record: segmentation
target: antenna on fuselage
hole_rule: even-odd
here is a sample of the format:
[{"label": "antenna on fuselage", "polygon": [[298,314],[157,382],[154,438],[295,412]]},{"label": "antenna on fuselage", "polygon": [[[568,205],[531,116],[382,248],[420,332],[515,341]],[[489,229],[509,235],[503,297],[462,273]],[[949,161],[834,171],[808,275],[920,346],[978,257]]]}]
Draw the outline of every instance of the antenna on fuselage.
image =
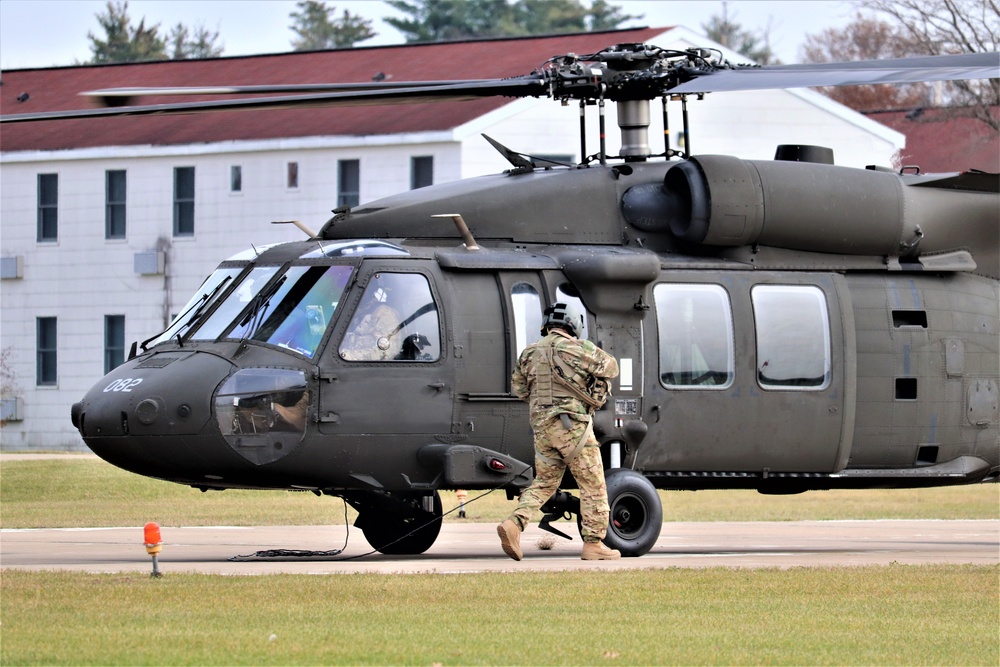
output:
[{"label": "antenna on fuselage", "polygon": [[316,238],[317,235],[303,223],[297,220],[283,220],[281,221],[272,221],[271,225],[272,224],[293,224],[306,234],[310,238]]},{"label": "antenna on fuselage", "polygon": [[461,235],[465,246],[467,250],[479,250],[480,246],[476,242],[466,223],[460,214],[454,213],[449,214],[440,214],[432,215],[433,218],[452,218]]}]

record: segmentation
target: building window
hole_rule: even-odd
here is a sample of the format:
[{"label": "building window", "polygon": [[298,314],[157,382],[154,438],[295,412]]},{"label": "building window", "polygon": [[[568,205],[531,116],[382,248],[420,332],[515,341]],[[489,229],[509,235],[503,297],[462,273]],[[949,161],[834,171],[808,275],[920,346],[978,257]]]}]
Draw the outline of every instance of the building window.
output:
[{"label": "building window", "polygon": [[104,319],[105,323],[104,344],[104,369],[105,375],[124,362],[125,344],[125,315],[106,315]]},{"label": "building window", "polygon": [[757,343],[757,376],[760,386],[766,389],[822,389],[829,385],[831,375],[831,353],[829,317],[824,293],[817,287],[807,286],[757,285],[751,290]]},{"label": "building window", "polygon": [[194,232],[195,167],[175,167],[174,172],[174,196],[173,219],[173,230],[174,236],[192,236]]},{"label": "building window", "polygon": [[38,174],[38,183],[37,241],[41,242],[48,241],[56,241],[58,237],[58,174]]},{"label": "building window", "polygon": [[38,317],[36,321],[36,385],[41,386],[53,386],[57,384],[57,317]]},{"label": "building window", "polygon": [[242,192],[242,168],[238,165],[233,165],[231,168],[231,177],[230,188],[231,192]]},{"label": "building window", "polygon": [[299,179],[298,162],[289,162],[287,165],[287,187],[290,189],[295,189],[299,187]]},{"label": "building window", "polygon": [[660,284],[653,289],[658,327],[660,380],[664,386],[672,388],[720,388],[729,386],[734,378],[734,334],[732,313],[728,293],[720,285],[700,284]]},{"label": "building window", "polygon": [[411,157],[411,189],[416,189],[428,186],[433,184],[433,156]]},{"label": "building window", "polygon": [[126,235],[126,170],[107,170],[106,175],[106,184],[105,231],[106,239],[124,239]]},{"label": "building window", "polygon": [[356,160],[340,160],[338,163],[338,207],[349,206],[353,207],[358,205],[360,200],[360,161]]}]

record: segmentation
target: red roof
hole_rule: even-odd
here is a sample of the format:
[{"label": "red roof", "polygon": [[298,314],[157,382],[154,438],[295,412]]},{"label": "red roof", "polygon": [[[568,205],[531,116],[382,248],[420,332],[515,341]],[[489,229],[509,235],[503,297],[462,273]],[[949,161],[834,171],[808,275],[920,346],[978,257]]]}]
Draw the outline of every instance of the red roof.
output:
[{"label": "red roof", "polygon": [[[1000,134],[981,121],[970,117],[955,116],[952,110],[943,109],[865,112],[867,116],[878,122],[906,135],[906,146],[901,152],[901,166],[919,166],[922,172],[929,173],[960,172],[976,169],[992,173],[1000,173]],[[1000,118],[1000,107],[992,107],[994,117]]]},{"label": "red roof", "polygon": [[[669,28],[644,28],[593,33],[361,48],[197,60],[13,70],[3,71],[0,89],[0,112],[9,114],[85,108],[89,103],[78,92],[115,87],[149,87],[368,82],[381,71],[395,81],[494,78],[528,74],[553,56],[569,53],[588,54],[618,43],[644,43]],[[465,102],[246,112],[222,112],[194,115],[103,118],[8,124],[0,125],[0,151],[49,150],[118,145],[165,145],[328,135],[369,135],[448,130],[509,103],[508,98],[487,98]],[[178,102],[179,98],[143,98],[143,104]],[[23,102],[16,101],[24,92],[30,97]]]}]

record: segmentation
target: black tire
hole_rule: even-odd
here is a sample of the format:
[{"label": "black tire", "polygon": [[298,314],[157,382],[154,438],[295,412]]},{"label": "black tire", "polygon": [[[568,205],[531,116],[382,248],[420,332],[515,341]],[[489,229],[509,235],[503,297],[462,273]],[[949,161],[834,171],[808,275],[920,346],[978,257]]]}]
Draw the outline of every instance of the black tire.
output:
[{"label": "black tire", "polygon": [[433,492],[433,512],[418,510],[408,515],[383,515],[376,518],[367,517],[362,531],[370,545],[379,552],[389,555],[415,555],[423,553],[433,545],[439,535],[442,523],[443,509],[439,493]]},{"label": "black tire", "polygon": [[610,548],[619,550],[626,557],[638,557],[648,552],[654,545],[660,534],[662,526],[662,505],[656,490],[652,483],[642,474],[630,469],[616,468],[605,472],[610,510],[609,525],[604,543]]}]

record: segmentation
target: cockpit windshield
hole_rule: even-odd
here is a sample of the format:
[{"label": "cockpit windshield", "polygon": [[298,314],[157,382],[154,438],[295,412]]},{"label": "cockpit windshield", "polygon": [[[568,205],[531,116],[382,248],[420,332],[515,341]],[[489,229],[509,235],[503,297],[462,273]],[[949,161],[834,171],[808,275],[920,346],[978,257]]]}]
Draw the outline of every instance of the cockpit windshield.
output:
[{"label": "cockpit windshield", "polygon": [[312,358],[338,305],[354,267],[343,265],[333,266],[293,266],[283,275],[275,279],[280,267],[255,267],[192,337],[201,340],[213,340],[220,337],[255,340],[287,348]]},{"label": "cockpit windshield", "polygon": [[165,331],[151,340],[144,343],[143,348],[170,340],[179,334],[184,334],[189,326],[196,320],[200,313],[204,312],[236,277],[241,272],[243,268],[220,268],[211,274],[180,312]]}]

